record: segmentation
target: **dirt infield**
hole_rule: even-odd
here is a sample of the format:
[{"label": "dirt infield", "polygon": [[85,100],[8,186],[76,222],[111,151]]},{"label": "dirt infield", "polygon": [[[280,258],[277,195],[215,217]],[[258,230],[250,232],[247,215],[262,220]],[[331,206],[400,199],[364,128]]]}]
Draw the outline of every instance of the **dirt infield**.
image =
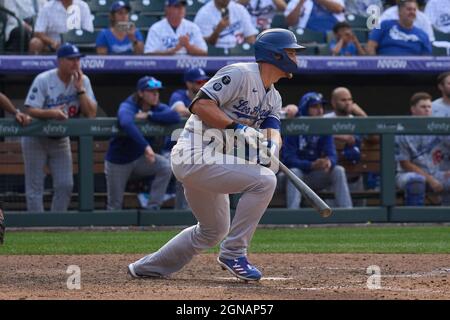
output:
[{"label": "dirt infield", "polygon": [[[264,277],[259,283],[247,283],[234,279],[227,271],[222,271],[215,261],[215,255],[204,254],[197,257],[184,269],[169,279],[142,279],[134,280],[126,277],[126,265],[142,255],[99,255],[59,256],[0,256],[0,299],[171,299],[195,300],[210,299],[253,299],[258,300],[299,299],[450,299],[450,255],[422,254],[252,254],[249,259],[262,270]],[[79,265],[81,272],[81,290],[68,290],[66,281],[70,275],[66,272],[69,265]],[[368,281],[376,287],[378,283],[376,276],[369,279],[367,268],[373,265],[379,266],[381,272],[380,289],[368,289]]]}]

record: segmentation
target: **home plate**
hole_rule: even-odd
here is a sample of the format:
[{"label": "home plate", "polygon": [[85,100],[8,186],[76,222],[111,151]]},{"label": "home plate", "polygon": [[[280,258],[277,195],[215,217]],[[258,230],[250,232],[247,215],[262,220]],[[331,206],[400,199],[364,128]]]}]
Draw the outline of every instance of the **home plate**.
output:
[{"label": "home plate", "polygon": [[[263,277],[259,280],[277,281],[284,281],[293,280],[293,278],[277,277]],[[236,277],[215,277],[216,279],[225,280],[235,280],[238,278]]]}]

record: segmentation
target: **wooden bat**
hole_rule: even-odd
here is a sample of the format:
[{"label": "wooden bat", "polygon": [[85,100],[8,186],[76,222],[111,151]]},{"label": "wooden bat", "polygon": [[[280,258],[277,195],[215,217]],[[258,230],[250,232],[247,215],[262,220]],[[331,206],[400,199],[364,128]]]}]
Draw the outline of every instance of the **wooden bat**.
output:
[{"label": "wooden bat", "polygon": [[302,195],[305,198],[309,201],[313,208],[317,210],[321,216],[325,218],[331,216],[332,212],[331,208],[306,184],[298,177],[288,168],[276,157],[271,155],[270,160],[276,165],[278,165],[279,169],[285,174],[299,191]]}]

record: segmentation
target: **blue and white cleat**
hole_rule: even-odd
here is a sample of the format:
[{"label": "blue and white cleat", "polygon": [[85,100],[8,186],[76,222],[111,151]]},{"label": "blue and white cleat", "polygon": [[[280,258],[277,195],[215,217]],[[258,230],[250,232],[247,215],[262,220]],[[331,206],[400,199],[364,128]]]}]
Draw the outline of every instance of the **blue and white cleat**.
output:
[{"label": "blue and white cleat", "polygon": [[262,275],[260,271],[254,266],[250,264],[245,256],[233,259],[226,259],[219,257],[216,259],[221,266],[223,270],[227,270],[239,279],[247,281],[257,281],[261,279]]}]

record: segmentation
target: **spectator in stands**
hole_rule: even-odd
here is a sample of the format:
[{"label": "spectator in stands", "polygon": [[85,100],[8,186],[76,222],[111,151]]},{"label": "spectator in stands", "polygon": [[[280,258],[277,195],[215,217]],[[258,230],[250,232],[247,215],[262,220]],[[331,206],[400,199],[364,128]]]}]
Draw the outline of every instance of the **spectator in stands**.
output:
[{"label": "spectator in stands", "polygon": [[[303,179],[313,189],[320,190],[331,187],[335,194],[336,205],[339,207],[352,208],[352,203],[346,177],[345,170],[342,166],[337,165],[337,158],[335,144],[331,135],[315,136],[317,135],[307,135],[303,136],[288,136],[283,139],[282,157],[285,164],[288,167],[299,177]],[[323,117],[323,105],[324,101],[321,94],[314,92],[309,92],[301,98],[299,105],[301,116]],[[299,191],[288,180],[286,193],[287,197],[287,207],[291,209],[299,208],[301,197]]]},{"label": "spectator in stands", "polygon": [[135,120],[150,121],[162,124],[172,124],[180,121],[179,115],[168,106],[159,102],[159,90],[163,88],[161,81],[149,76],[139,79],[135,93],[129,97],[119,106],[118,117],[119,125],[127,136],[118,136],[111,139],[105,160],[105,172],[107,184],[107,210],[118,210],[122,208],[123,198],[128,179],[132,176],[137,177],[144,177],[155,176],[152,182],[147,210],[158,210],[162,204],[167,187],[171,178],[171,168],[168,160],[161,155],[155,153],[152,147],[152,139],[144,137],[135,124]]},{"label": "spectator in stands", "polygon": [[142,54],[144,51],[143,37],[141,33],[129,19],[129,12],[131,11],[131,7],[123,1],[116,1],[111,5],[110,14],[110,28],[104,29],[98,34],[96,41],[96,50],[97,54]]},{"label": "spectator in stands", "polygon": [[389,8],[384,11],[380,18],[380,23],[389,20],[399,20],[400,16],[399,11],[400,11],[400,7],[404,7],[406,3],[411,2],[416,3],[416,13],[415,17],[413,21],[414,26],[423,31],[427,34],[430,42],[434,42],[435,38],[431,22],[427,16],[421,11],[417,10],[417,0],[397,0],[397,5],[393,6]]},{"label": "spectator in stands", "polygon": [[366,51],[361,44],[358,39],[352,31],[351,27],[348,23],[344,21],[345,22],[339,22],[333,27],[333,31],[335,38],[330,41],[330,48],[333,56],[345,56],[366,55]]},{"label": "spectator in stands", "polygon": [[450,0],[429,0],[426,5],[425,10],[425,14],[428,18],[435,29],[444,33],[450,33]]},{"label": "spectator in stands", "polygon": [[[331,105],[334,111],[331,112],[324,115],[324,118],[347,117],[367,117],[367,115],[359,105],[353,101],[352,95],[349,89],[344,87],[338,87],[333,90],[331,97]],[[346,134],[334,135],[336,145],[343,145],[343,155],[346,160],[356,165],[360,161],[361,155],[361,147],[362,137],[358,135]],[[347,180],[350,191],[364,191],[364,183],[362,174],[357,173],[355,174],[351,174],[347,173]],[[363,206],[365,205],[364,201],[354,201],[354,206]]]},{"label": "spectator in stands", "polygon": [[271,27],[272,20],[275,15],[277,11],[282,12],[286,9],[286,0],[237,0],[237,2],[245,6],[251,16],[254,27],[261,31],[267,29]]},{"label": "spectator in stands", "polygon": [[345,5],[344,0],[291,0],[288,4],[284,14],[286,17],[287,25],[303,29],[308,29],[325,33],[331,31],[336,23],[344,21],[345,17],[344,13],[345,9]]},{"label": "spectator in stands", "polygon": [[21,20],[23,32],[23,38],[21,38],[21,28],[20,28],[17,20],[12,16],[8,14],[5,32],[5,38],[6,42],[5,47],[6,51],[15,52],[20,52],[21,43],[25,52],[28,52],[28,44],[31,38],[35,20],[39,11],[48,0],[23,0],[19,1],[15,0],[3,0],[3,7],[15,14],[15,16]]},{"label": "spectator in stands", "polygon": [[442,97],[433,101],[432,106],[432,115],[440,117],[450,117],[450,71],[439,74],[437,80],[438,84],[438,88],[442,95]]},{"label": "spectator in stands", "polygon": [[380,15],[383,11],[383,1],[379,0],[345,0],[345,10],[346,14],[351,14],[360,16],[367,17],[371,14],[367,11],[370,6],[377,6],[379,9]]},{"label": "spectator in stands", "polygon": [[[442,197],[442,204],[446,205],[450,205],[450,173],[448,159],[450,155],[450,148],[447,137],[440,135],[433,136],[419,135],[415,136],[409,135],[396,136],[396,159],[399,164],[396,179],[397,187],[405,191],[405,205],[412,206],[422,206],[425,202],[425,195],[427,189]],[[410,102],[410,111],[413,116],[431,116],[432,105],[431,102],[431,97],[428,93],[420,92],[412,96]],[[434,201],[434,203],[440,203],[440,199]]]},{"label": "spectator in stands", "polygon": [[258,31],[253,25],[251,21],[251,17],[247,10],[242,5],[230,0],[212,0],[202,6],[195,17],[194,22],[201,27],[202,34],[207,43],[218,48],[233,48],[245,42],[254,44]]},{"label": "spectator in stands", "polygon": [[[53,52],[57,50],[61,44],[61,35],[72,29],[81,29],[90,32],[94,31],[93,23],[89,6],[83,0],[49,0],[39,12],[34,30],[34,34],[29,44],[29,53],[38,54],[48,52]],[[72,6],[76,6],[76,9],[72,9]]]},{"label": "spectator in stands", "polygon": [[163,55],[186,54],[200,56],[207,54],[207,45],[202,36],[199,26],[190,21],[185,19],[186,11],[186,0],[166,0],[166,4],[165,11],[166,17],[152,25],[149,30],[146,40],[144,52],[147,54],[158,55]]},{"label": "spectator in stands", "polygon": [[426,33],[413,25],[416,16],[417,8],[417,4],[415,0],[404,0],[399,3],[399,20],[387,20],[382,22],[380,29],[375,29],[370,33],[367,48],[368,55],[394,55],[398,56],[413,55],[431,55],[432,50],[430,41]]},{"label": "spectator in stands", "polygon": [[2,109],[11,114],[15,116],[16,121],[23,126],[25,126],[31,123],[31,117],[30,117],[26,114],[21,112],[20,110],[15,108],[15,107],[9,98],[5,95],[1,93],[0,94],[0,109]]},{"label": "spectator in stands", "polygon": [[[40,73],[34,80],[29,90],[25,103],[26,111],[31,117],[39,119],[52,119],[61,121],[81,116],[92,118],[96,116],[97,104],[91,86],[89,78],[81,71],[80,59],[83,55],[76,46],[66,43],[59,47],[57,54],[57,68]],[[54,194],[50,210],[59,212],[67,210],[70,202],[73,185],[72,160],[70,140],[68,136],[58,136],[38,137],[31,136],[22,138],[22,150],[25,167],[25,182],[27,205],[28,211],[37,212],[44,212],[43,197],[45,173],[44,167],[48,164],[53,180]]]}]

